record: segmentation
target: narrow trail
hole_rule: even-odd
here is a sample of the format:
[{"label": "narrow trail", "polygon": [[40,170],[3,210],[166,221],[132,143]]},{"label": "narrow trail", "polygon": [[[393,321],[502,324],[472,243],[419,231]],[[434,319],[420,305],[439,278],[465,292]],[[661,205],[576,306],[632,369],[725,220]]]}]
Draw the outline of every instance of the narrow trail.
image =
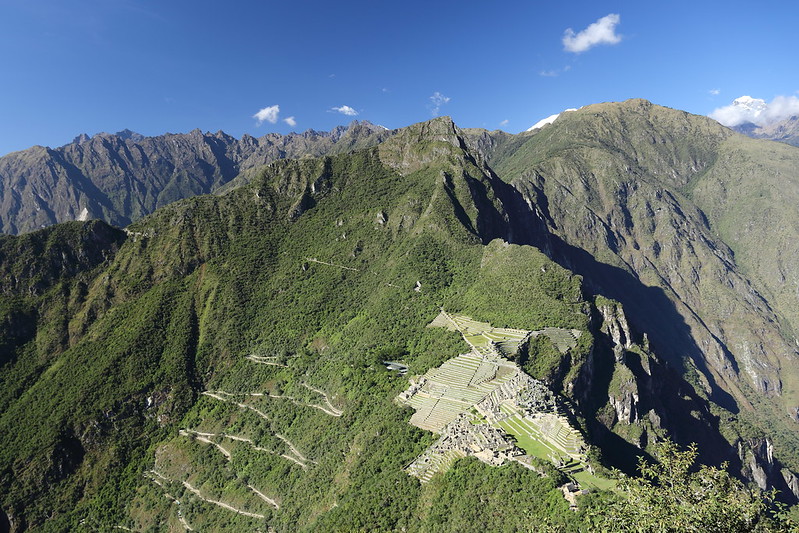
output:
[{"label": "narrow trail", "polygon": [[307,469],[307,464],[303,462],[296,458],[286,454],[280,454],[280,457],[291,461],[295,463],[304,469]]},{"label": "narrow trail", "polygon": [[145,473],[144,476],[148,479],[149,479],[153,482],[159,486],[163,488],[164,487],[163,483],[159,480],[153,477],[147,475],[147,473]]},{"label": "narrow trail", "polygon": [[274,435],[285,443],[290,449],[293,454],[299,459],[303,462],[311,462],[317,465],[316,461],[310,460],[305,457],[289,440],[280,434],[276,433]]},{"label": "narrow trail", "polygon": [[245,358],[255,363],[286,368],[289,366],[275,361],[276,357],[270,357],[251,355],[247,355]]},{"label": "narrow trail", "polygon": [[[315,258],[306,257],[305,259],[306,261],[324,265],[347,270],[354,271],[361,271],[360,269],[341,265],[319,260]],[[383,281],[386,285],[394,288],[403,289],[404,287],[388,282]],[[372,271],[371,272],[373,275],[378,276],[378,272]]]},{"label": "narrow trail", "polygon": [[[260,451],[279,456],[295,463],[304,469],[308,468],[308,461],[317,465],[316,461],[309,461],[304,455],[303,456],[291,442],[280,434],[274,433],[275,436],[285,443],[290,450],[296,457],[286,454],[280,454],[273,450],[258,446],[250,439],[243,437],[221,433],[212,433],[202,432],[186,429],[182,429],[178,431],[180,435],[195,438],[200,441],[213,445],[223,453],[228,461],[231,461],[231,455],[229,451],[217,443],[213,442],[210,438],[215,437],[220,437],[247,443],[255,450]],[[244,404],[236,404],[242,406]]]},{"label": "narrow trail", "polygon": [[[310,407],[321,411],[330,416],[338,417],[342,416],[342,413],[335,409],[327,402],[329,407],[327,408],[321,405],[304,402],[303,401],[293,397],[285,395],[277,395],[269,394],[267,397],[277,399],[285,399],[289,400],[296,405],[306,407]],[[259,395],[256,393],[251,394],[254,396]]]},{"label": "narrow trail", "polygon": [[203,496],[199,490],[194,487],[187,481],[183,481],[182,483],[184,487],[194,494],[201,500],[218,506],[237,513],[241,515],[256,518],[264,519],[265,515],[250,512],[239,509],[227,503],[211,499]]},{"label": "narrow trail", "polygon": [[258,409],[252,406],[242,403],[231,400],[220,395],[221,394],[227,394],[222,391],[218,391],[215,393],[208,391],[203,391],[201,394],[218,400],[227,403],[232,403],[243,409],[248,409],[256,413],[257,415],[268,421],[271,419],[267,415]]},{"label": "narrow trail", "polygon": [[[176,513],[179,521],[186,531],[194,531],[194,530],[187,521],[180,508],[180,502],[168,492],[164,492],[163,494],[165,498],[169,499],[174,505],[178,506]],[[161,474],[154,470],[149,471],[144,473],[144,476],[152,481],[160,487],[165,490],[163,483],[151,475],[146,474],[152,474],[164,481],[172,481]]]},{"label": "narrow trail", "polygon": [[[181,435],[194,437],[203,442],[209,443],[214,445],[221,449],[223,448],[209,439],[214,437],[225,438],[235,441],[243,442],[251,446],[254,450],[267,453],[281,457],[298,465],[303,469],[307,469],[306,459],[301,460],[286,454],[281,454],[273,450],[256,445],[255,442],[248,438],[224,433],[218,433],[202,432],[188,429],[179,431]],[[230,456],[226,454],[227,460],[231,460]],[[295,454],[296,447],[291,451]],[[280,439],[285,441],[285,439]]]},{"label": "narrow trail", "polygon": [[156,476],[162,480],[165,481],[170,481],[169,478],[166,477],[155,470],[150,470],[148,472]]},{"label": "narrow trail", "polygon": [[226,433],[211,433],[201,432],[193,430],[185,430],[188,432],[192,433],[206,437],[219,437],[241,442],[244,442],[250,445],[253,449],[274,454],[275,452],[272,450],[265,448],[256,445],[254,441],[248,438],[230,434]]},{"label": "narrow trail", "polygon": [[188,523],[185,518],[182,514],[178,514],[178,518],[180,522],[183,526],[185,530],[190,531],[194,531],[193,529]]},{"label": "narrow trail", "polygon": [[322,396],[330,411],[329,415],[330,414],[333,416],[339,417],[343,415],[343,411],[340,410],[333,406],[328,395],[323,391],[312,386],[306,383],[301,383],[304,387]]},{"label": "narrow trail", "polygon": [[256,413],[257,415],[266,420],[270,420],[270,418],[264,413],[258,409],[254,407],[241,403],[236,403],[236,405],[242,408],[248,409]]},{"label": "narrow trail", "polygon": [[263,500],[271,505],[276,509],[280,508],[278,503],[274,500],[268,497],[251,485],[247,484],[248,488],[250,489]]},{"label": "narrow trail", "polygon": [[315,258],[306,258],[306,261],[325,265],[335,267],[346,270],[355,271],[359,271],[359,269],[345,266],[327,262],[318,260]]},{"label": "narrow trail", "polygon": [[[231,403],[243,409],[249,409],[265,420],[270,421],[269,416],[253,406],[236,401],[234,396],[248,396],[263,397],[264,393],[251,393],[235,394],[220,390],[213,391],[203,391],[201,394],[226,403]],[[295,457],[288,454],[279,454],[280,456],[297,464],[304,469],[308,468],[308,463],[319,464],[307,458],[286,438],[278,433],[273,433],[275,437],[283,441]],[[230,438],[225,434],[206,434],[189,430],[179,430],[183,436],[192,436],[204,442],[214,445],[230,460],[230,452],[220,445],[210,440],[209,437],[218,436],[224,436]],[[306,384],[302,384],[307,388],[323,396],[328,408],[312,404],[307,404],[291,398],[295,402],[322,410],[329,415],[339,417],[344,413],[332,406],[326,394],[322,391]],[[252,441],[243,437],[233,438],[254,445]],[[261,450],[276,453],[272,451],[261,448]]]},{"label": "narrow trail", "polygon": [[[303,383],[302,385],[322,396],[326,406],[322,405],[309,403],[288,395],[280,395],[250,392],[246,392],[232,393],[221,390],[217,390],[212,393],[207,391],[208,395],[224,401],[233,401],[226,398],[222,398],[223,395],[232,398],[237,396],[266,397],[276,399],[283,399],[288,400],[296,405],[300,406],[313,408],[321,411],[330,416],[339,417],[343,415],[344,412],[334,407],[324,392]],[[254,409],[253,407],[245,405],[247,408]]]},{"label": "narrow trail", "polygon": [[228,461],[231,461],[231,452],[219,444],[211,440],[205,436],[201,434],[187,430],[179,429],[179,435],[190,437],[202,442],[213,445],[225,456]]},{"label": "narrow trail", "polygon": [[217,394],[213,393],[209,391],[204,391],[200,394],[205,395],[218,400],[221,401],[225,402],[229,401],[227,399],[222,397]]}]

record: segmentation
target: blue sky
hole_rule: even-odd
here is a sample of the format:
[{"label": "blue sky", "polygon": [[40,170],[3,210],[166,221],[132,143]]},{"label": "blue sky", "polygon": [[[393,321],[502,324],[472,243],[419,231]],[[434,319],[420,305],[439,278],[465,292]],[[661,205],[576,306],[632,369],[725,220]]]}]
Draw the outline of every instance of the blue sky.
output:
[{"label": "blue sky", "polygon": [[635,97],[705,115],[745,94],[770,101],[776,97],[795,99],[799,86],[795,36],[799,22],[799,2],[607,1],[552,2],[418,1],[338,1],[248,2],[96,0],[0,0],[0,155],[37,144],[55,147],[66,143],[79,133],[115,132],[127,128],[146,135],[220,129],[235,136],[331,128],[357,118],[394,128],[431,118],[434,114],[449,115],[461,126],[522,131],[544,117],[568,108]]}]

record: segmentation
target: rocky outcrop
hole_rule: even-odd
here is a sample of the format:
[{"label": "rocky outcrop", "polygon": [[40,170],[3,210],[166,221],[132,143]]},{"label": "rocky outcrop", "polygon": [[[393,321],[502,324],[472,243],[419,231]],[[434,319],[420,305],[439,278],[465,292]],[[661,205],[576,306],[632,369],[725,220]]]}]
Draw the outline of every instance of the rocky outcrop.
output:
[{"label": "rocky outcrop", "polygon": [[780,472],[786,485],[795,498],[799,501],[799,479],[794,473],[784,467]]},{"label": "rocky outcrop", "polygon": [[771,439],[766,436],[746,439],[739,439],[735,447],[742,466],[741,471],[741,476],[754,483],[762,490],[777,489],[780,500],[792,503],[799,501],[799,479],[794,472],[784,466],[774,457],[774,446]]},{"label": "rocky outcrop", "polygon": [[622,362],[622,356],[625,350],[632,348],[632,340],[629,326],[625,315],[620,305],[616,302],[603,300],[604,301],[598,301],[596,306],[602,318],[602,332],[609,336],[612,343],[617,362]]}]

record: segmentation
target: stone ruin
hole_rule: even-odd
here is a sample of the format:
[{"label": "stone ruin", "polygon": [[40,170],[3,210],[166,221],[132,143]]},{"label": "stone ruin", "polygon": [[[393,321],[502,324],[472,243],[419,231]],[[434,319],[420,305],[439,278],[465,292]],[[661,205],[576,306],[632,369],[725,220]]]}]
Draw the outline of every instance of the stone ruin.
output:
[{"label": "stone ruin", "polygon": [[473,456],[485,463],[494,466],[498,466],[525,454],[503,431],[484,422],[471,413],[462,413],[452,422],[446,426],[438,440],[406,468],[408,473],[426,482],[437,472],[446,471],[454,460],[461,457]]}]

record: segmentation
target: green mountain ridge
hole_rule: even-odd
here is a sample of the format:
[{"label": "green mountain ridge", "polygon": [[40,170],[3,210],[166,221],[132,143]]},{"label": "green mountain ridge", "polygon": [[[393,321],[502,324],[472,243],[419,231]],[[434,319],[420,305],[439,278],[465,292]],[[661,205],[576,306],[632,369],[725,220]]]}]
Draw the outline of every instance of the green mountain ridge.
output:
[{"label": "green mountain ridge", "polygon": [[[447,117],[404,128],[372,148],[314,159],[281,160],[243,178],[237,188],[172,203],[120,231],[99,222],[63,224],[24,236],[0,238],[0,268],[17,276],[3,291],[0,321],[0,413],[0,505],[16,530],[107,529],[116,525],[136,530],[193,529],[358,530],[464,531],[500,527],[511,531],[548,520],[556,528],[573,531],[585,522],[592,497],[574,514],[558,489],[568,475],[543,461],[546,478],[515,464],[496,468],[464,458],[423,486],[402,470],[434,442],[434,435],[407,424],[412,414],[392,400],[409,385],[407,379],[384,369],[384,360],[400,360],[417,376],[466,350],[459,335],[426,328],[442,308],[502,327],[536,330],[551,327],[584,331],[574,347],[562,353],[545,335],[529,339],[516,357],[523,370],[562,396],[592,451],[595,468],[615,466],[632,471],[636,457],[667,435],[682,443],[697,442],[703,463],[729,462],[731,470],[765,488],[778,487],[789,498],[796,483],[795,428],[786,411],[794,404],[790,347],[783,337],[794,320],[768,271],[739,251],[751,242],[724,233],[722,219],[749,195],[728,194],[718,216],[710,203],[723,168],[741,168],[734,143],[755,146],[708,120],[638,101],[586,107],[535,133],[517,136],[458,128]],[[773,165],[753,152],[744,157],[755,178],[769,175]],[[783,179],[795,180],[787,150]],[[17,252],[36,249],[41,263]]]}]

